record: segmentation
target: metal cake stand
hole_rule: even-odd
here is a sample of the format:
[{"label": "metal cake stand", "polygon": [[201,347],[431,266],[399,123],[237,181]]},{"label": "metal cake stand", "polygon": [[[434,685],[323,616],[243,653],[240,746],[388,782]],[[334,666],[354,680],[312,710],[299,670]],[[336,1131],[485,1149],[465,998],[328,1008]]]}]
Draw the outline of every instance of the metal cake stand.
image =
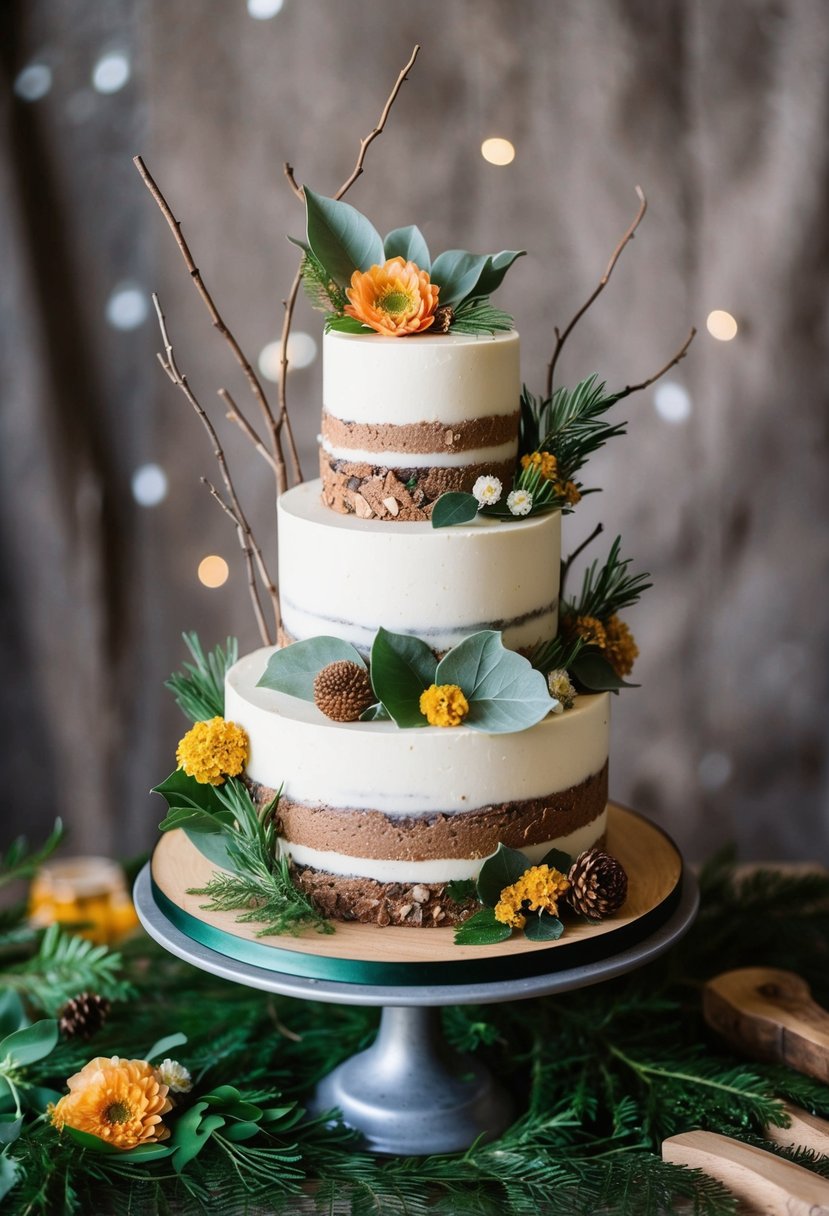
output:
[{"label": "metal cake stand", "polygon": [[228,980],[271,993],[332,1003],[383,1007],[379,1032],[374,1045],[345,1061],[320,1082],[309,1105],[314,1113],[339,1108],[346,1123],[361,1133],[365,1147],[373,1152],[406,1156],[462,1151],[482,1135],[495,1138],[510,1125],[514,1116],[511,1101],[478,1060],[453,1052],[442,1037],[439,1007],[448,1005],[498,1003],[560,993],[593,985],[638,968],[658,958],[685,934],[695,918],[700,898],[694,877],[685,870],[678,902],[661,925],[637,943],[586,964],[520,979],[500,980],[494,965],[492,979],[473,983],[443,983],[426,986],[347,983],[289,975],[233,959],[196,942],[171,923],[154,896],[149,862],[137,878],[134,895],[138,915],[148,934],[170,953],[201,969]]}]

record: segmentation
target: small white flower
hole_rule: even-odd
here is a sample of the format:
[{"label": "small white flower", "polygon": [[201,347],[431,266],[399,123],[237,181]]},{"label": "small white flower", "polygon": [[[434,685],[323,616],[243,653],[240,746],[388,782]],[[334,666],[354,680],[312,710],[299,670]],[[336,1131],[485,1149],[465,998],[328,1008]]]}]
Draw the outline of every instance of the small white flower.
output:
[{"label": "small white flower", "polygon": [[186,1093],[192,1089],[192,1082],[191,1075],[187,1069],[177,1061],[166,1057],[157,1068],[157,1073],[162,1084],[166,1084],[173,1093]]},{"label": "small white flower", "polygon": [[517,489],[508,494],[507,503],[508,508],[513,515],[522,516],[528,515],[532,507],[533,501],[532,495],[528,491],[521,489]]},{"label": "small white flower", "polygon": [[562,669],[555,669],[548,674],[547,681],[550,693],[559,703],[559,707],[552,712],[560,712],[573,707],[577,694],[576,690],[566,670]]},{"label": "small white flower", "polygon": [[472,489],[472,493],[478,502],[480,508],[487,505],[493,505],[500,500],[502,493],[502,482],[496,477],[487,475],[478,477]]}]

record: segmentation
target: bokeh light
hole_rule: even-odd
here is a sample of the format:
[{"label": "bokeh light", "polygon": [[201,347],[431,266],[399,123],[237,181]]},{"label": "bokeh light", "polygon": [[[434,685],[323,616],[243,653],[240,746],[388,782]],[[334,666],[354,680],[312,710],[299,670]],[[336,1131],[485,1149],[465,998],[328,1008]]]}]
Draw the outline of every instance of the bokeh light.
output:
[{"label": "bokeh light", "polygon": [[134,471],[131,481],[132,494],[135,500],[140,506],[151,507],[158,505],[166,496],[168,488],[167,476],[164,471],[158,464],[148,463],[139,467]]},{"label": "bokeh light", "polygon": [[227,580],[229,573],[228,563],[219,555],[207,555],[200,561],[197,572],[199,580],[206,588],[220,588]]},{"label": "bokeh light", "polygon": [[684,386],[674,381],[663,381],[656,385],[653,398],[654,408],[661,419],[673,424],[679,424],[685,422],[690,417],[692,410],[692,403],[690,395]]},{"label": "bokeh light", "polygon": [[52,71],[47,65],[39,63],[33,63],[21,70],[15,79],[13,87],[16,95],[24,101],[31,102],[39,100],[49,93],[52,83]]},{"label": "bokeh light", "polygon": [[92,86],[98,93],[111,94],[121,90],[130,78],[130,61],[126,54],[120,51],[105,54],[95,64],[92,75]]},{"label": "bokeh light", "polygon": [[247,9],[248,13],[253,19],[264,20],[272,18],[280,12],[283,6],[284,0],[247,0]]},{"label": "bokeh light", "polygon": [[697,770],[699,782],[703,789],[710,792],[718,790],[725,786],[732,776],[733,766],[731,759],[722,752],[712,751],[703,755],[698,763]]},{"label": "bokeh light", "polygon": [[146,294],[141,287],[134,283],[126,282],[118,285],[113,291],[106,304],[106,321],[115,328],[123,331],[135,329],[145,322],[149,314],[149,302]]},{"label": "bokeh light", "polygon": [[509,164],[515,159],[515,147],[508,139],[497,137],[492,137],[484,140],[481,146],[481,153],[484,159],[493,165],[504,166]]},{"label": "bokeh light", "polygon": [[[317,357],[318,347],[316,339],[311,335],[302,331],[296,331],[289,335],[287,351],[289,372],[306,368],[312,364]],[[260,353],[258,360],[259,370],[265,378],[273,382],[278,382],[281,377],[281,341],[274,341],[267,344]]]},{"label": "bokeh light", "polygon": [[711,336],[720,341],[730,341],[735,337],[738,331],[738,324],[733,315],[723,310],[714,310],[708,314],[706,321],[707,328]]}]

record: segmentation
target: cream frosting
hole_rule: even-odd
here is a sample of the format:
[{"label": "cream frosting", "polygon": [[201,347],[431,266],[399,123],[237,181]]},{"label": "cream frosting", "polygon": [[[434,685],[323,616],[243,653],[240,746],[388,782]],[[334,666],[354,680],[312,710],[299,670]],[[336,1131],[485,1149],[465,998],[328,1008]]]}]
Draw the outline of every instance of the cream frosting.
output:
[{"label": "cream frosting", "polygon": [[529,648],[556,635],[560,561],[560,514],[556,512],[503,522],[482,516],[471,524],[436,530],[428,523],[397,523],[337,514],[321,502],[319,480],[294,487],[279,499],[279,576],[284,628],[295,641],[323,634],[340,636],[367,651],[378,628],[420,636],[436,651],[446,650],[473,632],[486,628],[502,630],[507,647]]},{"label": "cream frosting", "polygon": [[431,421],[452,424],[487,416],[511,414],[518,408],[520,393],[519,338],[515,331],[503,334],[467,335],[455,334],[393,338],[328,332],[323,339],[323,401],[327,412],[349,422],[404,424]]},{"label": "cream frosting", "polygon": [[336,723],[326,718],[313,704],[256,686],[273,648],[262,648],[240,659],[226,675],[225,716],[245,728],[251,746],[246,774],[254,781],[273,788],[283,787],[291,801],[353,809],[375,809],[389,815],[423,816],[439,812],[450,814],[526,799],[546,797],[576,785],[599,771],[607,761],[609,742],[609,693],[578,697],[574,709],[549,717],[525,731],[492,735],[465,727],[400,729],[391,722]]},{"label": "cream frosting", "polygon": [[[362,877],[382,882],[417,883],[442,883],[476,878],[483,863],[483,858],[443,858],[425,861],[371,859],[351,856],[338,852],[318,850],[307,846],[281,841],[281,848],[298,864],[341,876]],[[538,863],[551,848],[558,848],[574,857],[592,847],[606,831],[607,809],[590,823],[570,833],[539,844],[522,847],[521,851],[534,863]]]}]

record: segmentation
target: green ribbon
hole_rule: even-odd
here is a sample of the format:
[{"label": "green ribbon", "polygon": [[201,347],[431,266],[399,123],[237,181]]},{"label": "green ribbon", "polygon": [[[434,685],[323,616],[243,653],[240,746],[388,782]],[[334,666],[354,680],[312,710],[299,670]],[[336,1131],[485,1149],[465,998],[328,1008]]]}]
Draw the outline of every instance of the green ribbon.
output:
[{"label": "green ribbon", "polygon": [[657,906],[630,923],[623,924],[595,937],[573,942],[553,950],[542,950],[475,959],[450,959],[439,962],[380,962],[304,953],[236,936],[195,917],[170,900],[152,878],[152,891],[156,904],[171,924],[188,938],[220,955],[272,972],[307,978],[362,985],[413,986],[493,982],[526,978],[586,965],[607,958],[644,940],[667,920],[679,904],[682,888],[681,876],[674,890]]}]

